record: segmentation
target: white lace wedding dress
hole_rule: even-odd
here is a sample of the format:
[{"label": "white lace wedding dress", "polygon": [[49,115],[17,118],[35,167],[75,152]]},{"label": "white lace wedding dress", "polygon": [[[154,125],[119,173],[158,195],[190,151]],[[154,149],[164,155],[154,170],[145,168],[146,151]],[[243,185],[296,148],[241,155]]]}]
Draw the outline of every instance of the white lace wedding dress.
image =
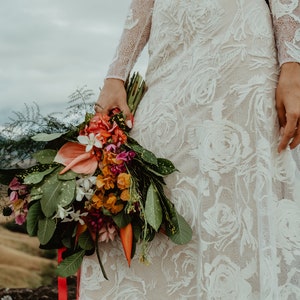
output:
[{"label": "white lace wedding dress", "polygon": [[[188,245],[176,246],[163,235],[158,234],[149,250],[150,266],[139,263],[138,252],[129,269],[119,241],[108,244],[101,244],[101,255],[110,281],[104,280],[95,256],[85,258],[82,266],[80,300],[112,299],[149,300],[172,299],[255,300],[285,300],[300,299],[300,175],[290,149],[278,154],[277,149],[279,133],[275,108],[275,91],[278,72],[278,62],[300,61],[300,5],[298,0],[270,0],[274,28],[269,8],[264,0],[133,0],[130,11],[116,56],[109,70],[108,77],[125,79],[146,43],[149,48],[149,65],[146,77],[148,90],[138,109],[132,134],[144,146],[160,156],[171,159],[180,171],[167,178],[168,193],[178,209],[185,217],[193,228],[193,239]],[[274,30],[277,42],[278,54],[274,43]]]}]

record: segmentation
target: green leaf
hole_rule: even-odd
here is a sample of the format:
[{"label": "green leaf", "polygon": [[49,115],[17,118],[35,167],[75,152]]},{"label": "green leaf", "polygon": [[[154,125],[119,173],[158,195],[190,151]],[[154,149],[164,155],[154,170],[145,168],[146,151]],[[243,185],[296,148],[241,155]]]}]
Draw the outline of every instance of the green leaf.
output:
[{"label": "green leaf", "polygon": [[55,231],[56,227],[56,223],[53,219],[49,218],[43,218],[45,219],[40,219],[38,222],[38,230],[37,235],[39,240],[42,245],[44,245],[48,243],[52,237]]},{"label": "green leaf", "polygon": [[42,164],[49,164],[53,163],[55,157],[58,151],[50,149],[45,149],[40,151],[39,151],[34,154],[33,153],[33,157],[37,160],[36,161]]},{"label": "green leaf", "polygon": [[24,179],[24,183],[29,185],[32,184],[36,184],[42,181],[46,175],[47,175],[53,172],[57,167],[52,167],[44,171],[40,172],[34,172],[27,175]]},{"label": "green leaf", "polygon": [[79,236],[78,243],[81,248],[85,250],[91,250],[95,247],[95,243],[92,238],[88,230],[86,230]]},{"label": "green leaf", "polygon": [[124,211],[121,211],[121,212],[117,214],[112,216],[112,218],[115,223],[119,228],[123,228],[124,227],[131,222],[131,217],[127,214],[124,213]]},{"label": "green leaf", "polygon": [[[58,177],[59,180],[72,180],[77,178],[78,176],[79,175],[71,170],[68,170],[67,172],[63,174],[59,174]],[[59,173],[62,169],[63,170],[64,167],[60,168]]]},{"label": "green leaf", "polygon": [[172,173],[177,170],[174,165],[171,161],[163,158],[158,158],[157,161],[157,170],[158,170],[160,174],[164,175],[168,175]]},{"label": "green leaf", "polygon": [[49,134],[45,133],[39,133],[32,137],[33,140],[39,142],[46,142],[54,140],[60,137],[66,133],[53,133]]},{"label": "green leaf", "polygon": [[63,277],[67,277],[75,274],[80,267],[84,256],[85,254],[85,250],[80,250],[74,254],[65,258],[58,266],[56,272],[58,276]]},{"label": "green leaf", "polygon": [[39,219],[42,213],[41,208],[40,202],[37,201],[31,205],[30,205],[26,219],[26,226],[27,232],[29,236],[36,236],[38,231],[38,225]]},{"label": "green leaf", "polygon": [[133,143],[135,144],[130,144],[129,147],[139,155],[144,162],[154,165],[157,165],[157,159],[156,157],[151,151],[147,150],[138,144],[136,143],[137,144]]},{"label": "green leaf", "polygon": [[157,232],[162,222],[162,209],[159,198],[159,195],[153,183],[151,183],[148,189],[146,198],[145,209],[145,217],[148,223],[149,223]]},{"label": "green leaf", "polygon": [[33,200],[38,200],[42,198],[42,188],[41,190],[40,186],[33,186],[30,191],[30,202],[35,201]]},{"label": "green leaf", "polygon": [[170,239],[176,244],[180,244],[180,245],[188,243],[192,238],[192,230],[190,226],[183,217],[176,212],[177,218],[177,229],[175,233],[176,234],[173,234],[169,235]]},{"label": "green leaf", "polygon": [[74,198],[75,194],[76,184],[76,180],[63,181],[58,179],[57,172],[54,172],[47,177],[44,181],[41,187],[43,192],[42,196],[41,201],[42,210],[46,217],[51,217],[57,210],[58,205],[64,207],[70,204]]}]

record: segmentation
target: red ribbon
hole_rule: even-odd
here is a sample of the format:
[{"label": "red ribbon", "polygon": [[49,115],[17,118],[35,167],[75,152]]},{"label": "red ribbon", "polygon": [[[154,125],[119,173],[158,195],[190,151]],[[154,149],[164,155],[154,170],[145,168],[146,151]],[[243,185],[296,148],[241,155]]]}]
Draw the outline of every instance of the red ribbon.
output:
[{"label": "red ribbon", "polygon": [[[66,300],[68,299],[67,284],[67,279],[64,277],[58,277],[58,300]],[[63,260],[62,255],[66,248],[61,248],[59,249],[58,250],[58,263],[59,263]]]},{"label": "red ribbon", "polygon": [[80,281],[81,269],[79,268],[77,272],[77,285],[76,296],[76,300],[79,300],[79,295],[80,285]]}]

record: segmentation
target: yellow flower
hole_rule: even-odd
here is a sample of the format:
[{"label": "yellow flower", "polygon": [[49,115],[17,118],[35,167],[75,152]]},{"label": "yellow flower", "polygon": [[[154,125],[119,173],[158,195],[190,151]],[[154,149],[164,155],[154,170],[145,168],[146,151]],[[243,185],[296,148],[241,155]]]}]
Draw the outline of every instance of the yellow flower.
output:
[{"label": "yellow flower", "polygon": [[120,199],[124,201],[129,201],[130,199],[130,194],[129,189],[125,189],[121,192]]},{"label": "yellow flower", "polygon": [[100,194],[96,195],[95,193],[92,198],[92,204],[93,202],[92,206],[97,209],[98,209],[102,207],[103,207],[104,203],[103,202],[103,196]]},{"label": "yellow flower", "polygon": [[108,151],[106,151],[104,152],[103,161],[103,165],[105,165],[116,164],[117,162],[116,158],[116,154],[112,152]]},{"label": "yellow flower", "polygon": [[113,177],[108,175],[109,176],[98,175],[96,179],[96,185],[99,190],[103,189],[107,190],[112,189],[115,187],[115,180],[117,180]]},{"label": "yellow flower", "polygon": [[105,203],[105,208],[109,210],[111,213],[116,214],[122,210],[124,206],[122,205],[124,204],[116,204],[117,200],[117,198],[115,194],[111,193],[108,196],[108,198]]},{"label": "yellow flower", "polygon": [[117,180],[117,184],[118,188],[122,190],[126,189],[130,187],[130,178],[131,178],[130,174],[126,173],[120,173],[118,176]]}]

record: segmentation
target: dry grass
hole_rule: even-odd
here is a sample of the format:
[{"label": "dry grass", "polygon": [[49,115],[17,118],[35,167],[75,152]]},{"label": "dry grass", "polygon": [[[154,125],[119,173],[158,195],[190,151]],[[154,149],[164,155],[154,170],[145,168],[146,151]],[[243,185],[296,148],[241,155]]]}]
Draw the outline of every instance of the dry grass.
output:
[{"label": "dry grass", "polygon": [[[41,257],[42,252],[39,248],[39,240],[35,237],[30,237],[25,234],[10,231],[1,226],[0,227],[0,288],[35,288],[45,283],[45,276],[53,276],[55,261]],[[2,216],[2,208],[8,200],[4,193],[7,189],[3,186],[0,186],[0,225],[12,219]]]},{"label": "dry grass", "polygon": [[38,248],[39,243],[36,238],[32,238],[24,234],[16,233],[11,232],[1,227],[0,228],[0,288],[6,287],[13,288],[37,287],[44,283],[43,276],[47,273],[53,273],[55,262],[51,260],[38,256],[39,251]]}]

